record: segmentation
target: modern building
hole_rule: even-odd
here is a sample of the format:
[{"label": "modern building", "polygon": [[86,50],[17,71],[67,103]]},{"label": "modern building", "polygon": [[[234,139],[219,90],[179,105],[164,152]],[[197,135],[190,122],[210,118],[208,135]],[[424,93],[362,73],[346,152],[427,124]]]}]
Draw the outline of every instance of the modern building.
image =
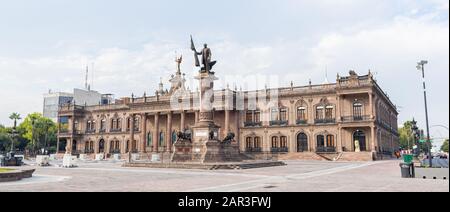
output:
[{"label": "modern building", "polygon": [[[335,83],[316,85],[294,86],[254,91],[242,91],[227,89],[214,91],[214,119],[216,124],[221,126],[219,138],[223,139],[229,132],[235,133],[242,153],[254,158],[265,158],[276,157],[281,159],[348,160],[371,160],[391,156],[393,152],[399,148],[399,139],[396,107],[370,74],[359,76],[352,70],[348,76],[338,76]],[[59,124],[58,148],[61,153],[68,151],[74,154],[86,154],[90,155],[104,153],[108,158],[115,154],[125,154],[129,152],[139,154],[141,158],[151,158],[150,154],[172,152],[173,145],[177,138],[177,132],[191,128],[199,119],[198,105],[199,93],[185,89],[183,75],[179,71],[171,78],[171,89],[164,91],[161,84],[155,96],[148,96],[125,98],[110,104],[90,106],[75,104],[62,105],[59,110],[59,118],[65,121]],[[264,101],[259,97],[255,100],[254,96],[277,93],[277,103]],[[179,97],[179,93],[188,94]]]},{"label": "modern building", "polygon": [[59,122],[58,117],[58,111],[59,107],[63,105],[68,103],[87,106],[97,105],[101,105],[101,104],[105,105],[109,104],[114,103],[114,96],[111,94],[102,94],[96,91],[88,89],[88,90],[79,89],[75,88],[72,93],[60,92],[54,92],[48,91],[50,92],[44,95],[44,99],[43,116],[51,119],[55,122]]},{"label": "modern building", "polygon": [[61,105],[69,103],[73,101],[73,94],[69,93],[59,92],[53,92],[49,91],[49,93],[45,94],[44,95],[43,112],[43,116],[52,120],[57,123],[58,115],[58,110]]}]

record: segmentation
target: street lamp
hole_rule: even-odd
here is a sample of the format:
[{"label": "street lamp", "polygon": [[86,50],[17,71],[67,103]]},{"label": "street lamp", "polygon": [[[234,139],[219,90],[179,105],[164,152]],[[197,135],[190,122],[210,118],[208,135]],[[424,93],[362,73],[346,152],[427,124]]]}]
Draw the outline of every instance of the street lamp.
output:
[{"label": "street lamp", "polygon": [[429,61],[423,60],[419,62],[418,61],[417,69],[420,71],[422,71],[423,85],[424,96],[425,110],[426,120],[427,136],[428,150],[430,167],[432,167],[432,162],[433,160],[431,152],[432,146],[430,138],[430,131],[428,114],[427,95],[426,89],[425,74],[425,65],[429,63],[427,62]]}]

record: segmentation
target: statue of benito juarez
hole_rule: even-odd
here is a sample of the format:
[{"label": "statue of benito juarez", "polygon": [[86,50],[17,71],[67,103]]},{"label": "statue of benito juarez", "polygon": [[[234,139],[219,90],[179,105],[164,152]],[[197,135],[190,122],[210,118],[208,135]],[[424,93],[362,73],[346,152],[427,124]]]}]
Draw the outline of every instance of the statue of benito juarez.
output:
[{"label": "statue of benito juarez", "polygon": [[196,50],[192,36],[191,37],[191,50],[194,51],[195,62],[196,67],[200,67],[200,62],[198,56],[201,55],[202,57],[202,61],[203,67],[202,67],[200,72],[203,73],[215,73],[211,71],[213,67],[216,63],[218,61],[211,61],[212,54],[210,49],[207,44],[204,44],[204,47],[202,51],[201,52],[197,52],[197,50]]}]

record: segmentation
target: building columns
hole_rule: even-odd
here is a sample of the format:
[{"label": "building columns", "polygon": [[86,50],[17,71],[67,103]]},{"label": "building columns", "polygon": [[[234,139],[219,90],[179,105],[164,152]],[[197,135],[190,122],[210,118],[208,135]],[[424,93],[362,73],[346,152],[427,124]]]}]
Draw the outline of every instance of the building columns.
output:
[{"label": "building columns", "polygon": [[183,132],[184,132],[184,131],[186,128],[185,120],[186,118],[186,112],[183,110],[181,113],[180,127],[180,131]]},{"label": "building columns", "polygon": [[128,152],[131,152],[132,154],[133,148],[133,143],[135,139],[134,137],[135,131],[135,127],[134,129],[135,123],[135,116],[133,113],[130,117],[130,142],[128,148]]},{"label": "building columns", "polygon": [[199,111],[195,111],[195,123],[198,123],[199,121]]},{"label": "building columns", "polygon": [[224,134],[225,136],[223,137],[227,136],[230,131],[230,111],[226,109],[225,110],[225,119]]},{"label": "building columns", "polygon": [[167,124],[166,131],[167,129],[166,138],[166,150],[167,152],[171,152],[172,142],[172,121],[173,113],[171,112],[170,111],[167,115]]},{"label": "building columns", "polygon": [[153,152],[158,152],[159,144],[159,117],[160,113],[156,113],[154,117],[154,124],[153,141]]},{"label": "building columns", "polygon": [[371,92],[368,93],[369,97],[369,101],[370,113],[370,118],[373,119],[374,119],[374,112],[373,97],[373,93]]},{"label": "building columns", "polygon": [[376,152],[375,139],[376,135],[375,134],[375,127],[373,126],[371,126],[371,150],[372,152]]},{"label": "building columns", "polygon": [[147,115],[148,114],[145,113],[141,114],[141,138],[140,153],[145,153],[146,151],[146,146],[147,136],[146,138],[147,132]]}]

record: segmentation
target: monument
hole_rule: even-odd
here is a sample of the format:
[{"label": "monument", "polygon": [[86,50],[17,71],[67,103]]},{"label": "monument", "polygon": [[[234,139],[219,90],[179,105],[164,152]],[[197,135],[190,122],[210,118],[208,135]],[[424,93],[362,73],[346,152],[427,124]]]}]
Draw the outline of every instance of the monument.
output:
[{"label": "monument", "polygon": [[227,132],[230,135],[223,141],[218,140],[220,126],[215,125],[213,118],[214,83],[218,79],[211,70],[216,63],[216,61],[212,61],[212,53],[210,48],[205,43],[202,52],[197,52],[191,35],[191,50],[194,52],[195,66],[200,68],[200,61],[198,56],[201,56],[203,65],[200,69],[198,74],[195,79],[199,80],[200,96],[199,120],[192,128],[192,134],[184,132],[179,134],[177,142],[174,145],[174,152],[172,156],[172,161],[175,162],[188,162],[186,161],[205,163],[232,162],[238,162],[242,160],[239,154],[239,148],[237,142],[234,142],[234,134]]}]

